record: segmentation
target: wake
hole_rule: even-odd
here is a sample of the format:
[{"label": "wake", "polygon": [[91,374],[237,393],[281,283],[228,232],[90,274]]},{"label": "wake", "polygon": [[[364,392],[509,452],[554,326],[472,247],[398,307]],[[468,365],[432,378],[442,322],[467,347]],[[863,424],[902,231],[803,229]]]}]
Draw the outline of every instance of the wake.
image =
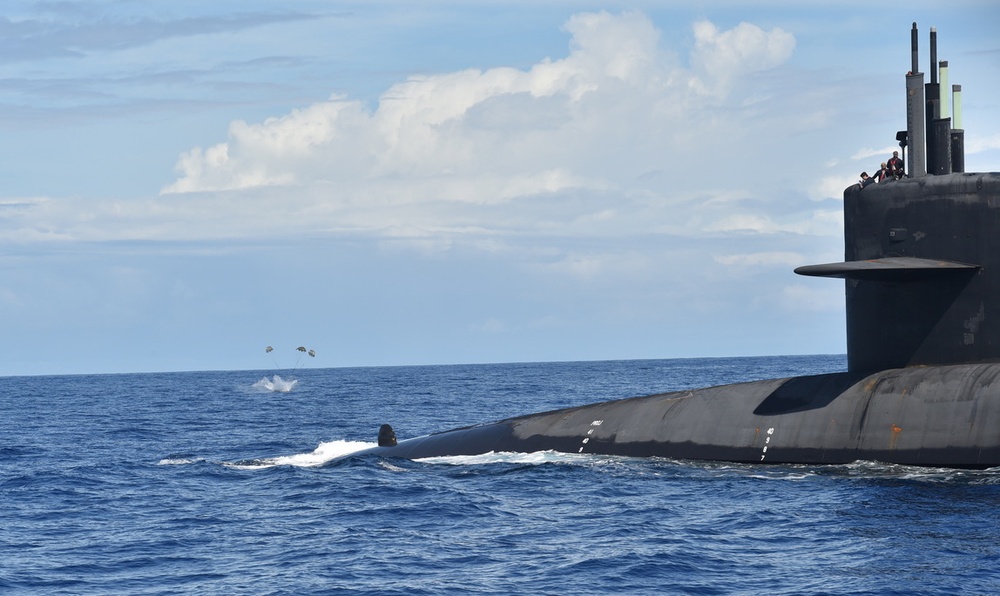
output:
[{"label": "wake", "polygon": [[339,440],[321,443],[314,451],[307,453],[250,460],[222,464],[229,468],[251,470],[266,469],[281,466],[304,467],[319,467],[329,462],[369,448],[375,447],[376,443],[357,441]]},{"label": "wake", "polygon": [[[337,440],[321,443],[313,452],[223,463],[226,467],[244,470],[258,470],[282,466],[299,467],[319,467],[328,463],[377,446],[373,442]],[[502,452],[492,452],[476,455],[430,457],[412,460],[423,464],[456,466],[502,464],[539,465],[554,463],[572,463],[593,462],[595,456],[591,454],[571,454],[552,451],[540,451],[532,453]]]},{"label": "wake", "polygon": [[414,460],[425,464],[455,465],[511,464],[527,465],[540,465],[554,463],[591,463],[596,460],[605,459],[609,456],[590,454],[567,453],[548,450],[528,453],[514,452],[490,452],[477,455],[443,456],[423,458]]}]

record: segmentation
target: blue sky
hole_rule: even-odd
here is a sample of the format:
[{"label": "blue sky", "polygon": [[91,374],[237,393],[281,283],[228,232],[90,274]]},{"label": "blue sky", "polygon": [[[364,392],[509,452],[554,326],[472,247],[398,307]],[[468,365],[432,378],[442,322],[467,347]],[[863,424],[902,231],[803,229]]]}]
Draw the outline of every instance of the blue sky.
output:
[{"label": "blue sky", "polygon": [[863,2],[537,2],[105,1],[9,1],[0,14],[0,375],[274,368],[267,344],[281,367],[294,365],[299,344],[316,350],[309,367],[649,358],[845,352],[843,283],[795,276],[795,266],[843,260],[842,190],[887,157],[905,124],[904,86],[912,21],[920,28],[921,69],[927,71],[927,31],[939,29],[938,58],[950,61],[950,82],[962,84],[968,171],[1000,170],[1000,8],[992,1],[918,2],[878,10]]}]

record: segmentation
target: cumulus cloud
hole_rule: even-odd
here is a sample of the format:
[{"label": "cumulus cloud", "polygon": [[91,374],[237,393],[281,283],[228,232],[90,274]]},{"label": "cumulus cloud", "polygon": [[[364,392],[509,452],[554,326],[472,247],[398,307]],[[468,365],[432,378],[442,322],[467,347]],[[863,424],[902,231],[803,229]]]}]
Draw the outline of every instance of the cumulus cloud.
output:
[{"label": "cumulus cloud", "polygon": [[752,24],[743,22],[731,30],[721,31],[710,21],[700,21],[694,25],[695,47],[691,60],[696,77],[692,79],[693,86],[701,92],[717,95],[726,93],[735,79],[774,67],[786,61],[791,55],[795,46],[795,39],[793,35],[780,29],[767,32]]},{"label": "cumulus cloud", "polygon": [[441,200],[487,204],[573,188],[603,189],[627,187],[627,178],[659,167],[663,158],[681,153],[681,164],[716,147],[712,127],[724,128],[715,110],[724,105],[733,82],[784,62],[794,47],[794,37],[781,30],[766,31],[745,22],[726,32],[705,21],[694,26],[697,43],[690,69],[683,68],[677,55],[663,50],[659,32],[645,15],[634,13],[614,15],[602,12],[575,15],[564,27],[572,36],[566,58],[540,61],[529,69],[498,68],[413,77],[386,90],[374,109],[340,96],[260,123],[233,122],[223,143],[186,152],[177,162],[178,179],[163,189],[164,194],[235,190],[259,187],[299,187],[328,183],[338,188],[325,199],[340,203],[393,204]]},{"label": "cumulus cloud", "polygon": [[[769,82],[756,74],[783,65],[795,47],[794,37],[778,28],[768,31],[747,22],[725,31],[706,21],[693,25],[694,49],[686,58],[669,49],[683,47],[687,40],[665,40],[647,16],[633,11],[617,15],[600,12],[574,15],[563,27],[570,37],[566,56],[542,59],[527,69],[504,67],[413,76],[386,89],[374,106],[340,95],[258,122],[233,121],[223,141],[184,152],[176,163],[177,178],[156,197],[128,200],[35,202],[22,217],[21,236],[86,240],[175,240],[358,234],[409,245],[420,252],[446,251],[460,241],[489,252],[512,250],[510,242],[542,237],[559,238],[696,236],[704,234],[827,234],[827,212],[799,199],[813,180],[801,179],[798,196],[770,172],[780,140],[798,125],[787,117],[788,104],[756,105],[747,98],[765,96],[782,87],[780,78]],[[604,267],[600,256],[571,259],[564,253],[563,266],[582,276]],[[826,112],[829,106],[815,105],[803,109]]]},{"label": "cumulus cloud", "polygon": [[[327,179],[331,181],[381,179],[397,176],[438,177],[431,191],[434,195],[455,195],[446,186],[460,184],[464,177],[501,172],[526,194],[556,190],[565,184],[541,173],[564,170],[565,154],[554,149],[562,145],[598,140],[608,127],[603,107],[616,97],[660,92],[674,69],[671,60],[662,59],[657,47],[658,35],[646,17],[634,13],[617,17],[603,13],[573,16],[565,27],[573,35],[570,56],[558,61],[545,60],[526,71],[509,68],[474,70],[411,78],[386,90],[373,112],[359,102],[337,98],[258,124],[232,123],[227,141],[206,149],[196,148],[182,156],[177,165],[179,180],[164,189],[165,193],[242,189],[255,186],[304,185]],[[476,200],[490,203],[488,196]],[[571,175],[566,182],[577,183]]]}]

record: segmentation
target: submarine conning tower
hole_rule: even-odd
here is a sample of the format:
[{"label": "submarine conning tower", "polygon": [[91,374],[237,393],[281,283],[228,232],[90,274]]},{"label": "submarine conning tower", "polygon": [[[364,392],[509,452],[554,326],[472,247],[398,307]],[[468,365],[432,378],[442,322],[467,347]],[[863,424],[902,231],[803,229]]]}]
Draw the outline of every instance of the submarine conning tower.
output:
[{"label": "submarine conning tower", "polygon": [[1000,173],[964,173],[964,131],[961,127],[961,87],[952,87],[953,122],[947,108],[947,61],[937,62],[937,31],[930,30],[931,82],[925,85],[923,73],[918,72],[917,23],[911,29],[911,70],[906,76],[907,129],[896,136],[904,155],[904,177],[866,185],[856,184],[844,190],[845,262],[799,267],[797,274],[845,279],[848,371],[866,372],[920,365],[937,365],[1000,361]]}]

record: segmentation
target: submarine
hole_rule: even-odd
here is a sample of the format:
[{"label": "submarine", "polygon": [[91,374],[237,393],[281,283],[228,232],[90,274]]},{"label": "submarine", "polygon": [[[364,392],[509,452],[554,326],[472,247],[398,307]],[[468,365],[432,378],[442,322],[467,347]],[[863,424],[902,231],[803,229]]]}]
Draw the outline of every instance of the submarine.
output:
[{"label": "submarine", "polygon": [[845,261],[795,268],[796,274],[845,280],[848,369],[843,372],[758,381],[627,398],[533,414],[400,440],[388,423],[379,430],[378,446],[351,454],[410,459],[506,452],[556,452],[766,464],[844,464],[860,460],[917,466],[982,469],[1000,466],[1000,173],[965,173],[960,85],[947,89],[947,61],[938,62],[936,30],[930,30],[930,83],[918,68],[918,28],[914,22],[911,31],[911,71],[905,75],[906,129],[895,136],[903,153],[901,175],[873,184],[856,184],[843,190]]}]

